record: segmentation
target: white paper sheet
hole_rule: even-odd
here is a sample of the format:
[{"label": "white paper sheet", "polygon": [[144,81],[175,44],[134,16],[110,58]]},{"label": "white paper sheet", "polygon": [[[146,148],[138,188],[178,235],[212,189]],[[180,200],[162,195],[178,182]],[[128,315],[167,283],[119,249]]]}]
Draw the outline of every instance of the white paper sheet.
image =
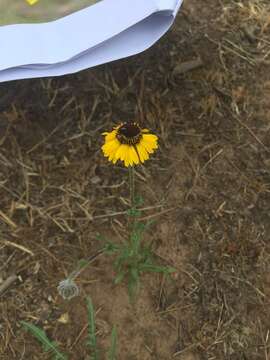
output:
[{"label": "white paper sheet", "polygon": [[0,82],[17,79],[52,76],[57,76],[74,72],[138,53],[148,48],[162,36],[170,27],[183,0],[102,0],[97,3],[86,8],[54,21],[44,23],[28,24],[17,24],[0,26],[0,42],[1,46],[0,67]]}]

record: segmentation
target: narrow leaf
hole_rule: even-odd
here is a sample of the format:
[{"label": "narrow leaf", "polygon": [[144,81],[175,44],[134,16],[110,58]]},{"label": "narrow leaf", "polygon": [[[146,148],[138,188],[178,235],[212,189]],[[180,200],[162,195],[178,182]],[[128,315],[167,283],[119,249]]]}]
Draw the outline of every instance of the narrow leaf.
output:
[{"label": "narrow leaf", "polygon": [[140,271],[148,272],[152,272],[168,274],[172,273],[176,271],[175,269],[171,267],[167,267],[161,266],[150,264],[143,264],[141,265],[140,266]]},{"label": "narrow leaf", "polygon": [[95,322],[95,317],[94,310],[92,302],[90,298],[87,298],[88,318],[88,336],[89,338],[88,343],[93,353],[91,359],[94,360],[98,360],[98,354],[96,337]]},{"label": "narrow leaf", "polygon": [[123,271],[121,272],[115,277],[114,282],[116,284],[118,284],[122,282],[126,274],[127,273]]},{"label": "narrow leaf", "polygon": [[23,321],[21,321],[21,323],[24,327],[27,330],[43,345],[45,352],[52,351],[55,356],[55,360],[66,360],[67,356],[61,353],[58,349],[56,344],[49,339],[44,331],[40,328],[30,323]]},{"label": "narrow leaf", "polygon": [[108,359],[109,360],[117,360],[117,353],[116,355],[117,349],[117,331],[115,326],[114,325],[111,335],[111,345],[109,350]]}]

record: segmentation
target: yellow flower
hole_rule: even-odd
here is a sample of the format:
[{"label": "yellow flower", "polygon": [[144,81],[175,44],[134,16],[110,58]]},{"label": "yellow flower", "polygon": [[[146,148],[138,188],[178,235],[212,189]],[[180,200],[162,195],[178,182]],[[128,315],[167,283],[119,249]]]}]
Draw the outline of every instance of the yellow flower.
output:
[{"label": "yellow flower", "polygon": [[157,145],[158,138],[156,135],[150,134],[148,129],[142,129],[137,123],[133,122],[126,122],[114,128],[111,132],[106,132],[102,134],[105,135],[105,144],[101,147],[105,157],[109,157],[107,159],[115,164],[119,160],[123,161],[125,166],[127,167],[136,165],[145,161],[149,159],[149,154],[153,154],[154,150],[158,148],[158,143]]},{"label": "yellow flower", "polygon": [[25,0],[29,3],[27,4],[33,5],[39,1],[37,0]]}]

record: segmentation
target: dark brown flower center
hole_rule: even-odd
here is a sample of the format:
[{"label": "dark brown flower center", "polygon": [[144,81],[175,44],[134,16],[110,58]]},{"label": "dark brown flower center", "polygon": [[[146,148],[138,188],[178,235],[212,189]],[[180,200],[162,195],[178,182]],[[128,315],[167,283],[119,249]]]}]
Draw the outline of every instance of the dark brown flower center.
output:
[{"label": "dark brown flower center", "polygon": [[138,124],[134,123],[123,123],[125,124],[121,125],[117,132],[117,137],[119,141],[123,144],[133,145],[139,143],[141,139],[142,135],[141,133],[141,129]]}]

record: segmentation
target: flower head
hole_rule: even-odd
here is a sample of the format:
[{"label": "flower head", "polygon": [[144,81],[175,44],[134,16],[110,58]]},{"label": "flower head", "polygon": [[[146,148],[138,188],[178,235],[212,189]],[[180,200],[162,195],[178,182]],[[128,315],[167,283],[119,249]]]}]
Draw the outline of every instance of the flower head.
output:
[{"label": "flower head", "polygon": [[68,300],[79,295],[79,289],[75,282],[72,279],[68,278],[64,280],[63,280],[60,282],[58,287],[57,288],[58,292],[62,297],[63,299]]},{"label": "flower head", "polygon": [[156,135],[150,134],[148,129],[142,129],[137,123],[133,122],[127,122],[121,124],[113,129],[111,132],[106,132],[102,134],[105,135],[105,143],[102,147],[103,152],[105,157],[109,157],[107,159],[115,164],[119,160],[123,161],[125,166],[127,167],[136,165],[140,163],[144,163],[144,161],[149,159],[149,154],[152,154],[158,147],[158,143],[157,145],[158,138]]}]

